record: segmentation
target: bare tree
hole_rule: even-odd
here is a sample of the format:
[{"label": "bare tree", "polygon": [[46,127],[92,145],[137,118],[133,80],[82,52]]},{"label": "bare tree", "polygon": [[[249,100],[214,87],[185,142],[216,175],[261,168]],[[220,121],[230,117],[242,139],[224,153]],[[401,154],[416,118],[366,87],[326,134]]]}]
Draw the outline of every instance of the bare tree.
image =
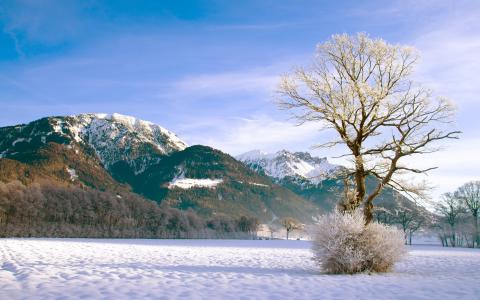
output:
[{"label": "bare tree", "polygon": [[[372,39],[362,33],[355,36],[344,35],[335,35],[328,41],[318,46],[314,64],[309,68],[298,67],[293,73],[283,76],[279,89],[281,107],[292,111],[299,124],[307,122],[318,122],[325,128],[335,130],[339,139],[317,146],[321,147],[332,147],[339,144],[345,145],[354,166],[352,171],[345,175],[353,178],[354,197],[349,197],[342,206],[345,211],[352,211],[364,203],[364,212],[367,225],[373,220],[373,201],[386,185],[411,196],[422,196],[425,189],[423,184],[410,184],[400,179],[404,173],[424,173],[434,168],[422,169],[402,164],[403,159],[412,155],[430,153],[440,149],[432,144],[440,140],[458,138],[459,131],[442,130],[439,126],[443,123],[451,122],[454,110],[450,102],[442,98],[434,98],[428,90],[411,80],[411,75],[418,58],[416,51],[409,47],[389,44],[380,39]],[[378,183],[370,194],[366,192],[366,176],[373,176],[378,179]]]},{"label": "bare tree", "polygon": [[462,200],[471,213],[473,218],[474,228],[474,233],[472,241],[473,241],[473,246],[474,248],[476,243],[477,247],[480,245],[480,240],[478,226],[478,213],[480,209],[480,181],[473,181],[465,184],[457,189],[454,196]]},{"label": "bare tree", "polygon": [[396,220],[395,219],[393,214],[387,209],[383,207],[377,207],[379,206],[375,207],[374,212],[375,218],[377,222],[389,225],[392,224],[394,224]]},{"label": "bare tree", "polygon": [[[450,227],[451,232],[450,233],[451,246],[454,247],[457,245],[456,232],[456,226],[458,222],[460,215],[464,212],[464,208],[462,205],[461,201],[457,198],[451,193],[446,193],[442,195],[442,200],[437,203],[436,209],[438,213],[440,213],[444,220]],[[448,247],[448,241],[444,241],[447,243]]]},{"label": "bare tree", "polygon": [[414,211],[410,209],[406,208],[402,208],[397,210],[395,219],[396,223],[400,225],[404,233],[405,243],[411,245],[413,233],[420,229],[424,222],[424,219],[420,216]]},{"label": "bare tree", "polygon": [[286,238],[288,241],[290,232],[294,230],[298,230],[302,228],[303,226],[299,221],[293,218],[289,217],[282,219],[280,222],[282,226],[282,227],[286,229]]}]

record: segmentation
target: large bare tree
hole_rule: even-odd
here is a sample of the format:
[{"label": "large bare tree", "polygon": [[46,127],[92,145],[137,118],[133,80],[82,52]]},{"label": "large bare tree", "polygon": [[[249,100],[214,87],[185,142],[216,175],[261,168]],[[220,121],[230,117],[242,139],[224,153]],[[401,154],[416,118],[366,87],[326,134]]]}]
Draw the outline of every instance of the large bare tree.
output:
[{"label": "large bare tree", "polygon": [[[424,173],[434,168],[421,169],[415,166],[402,164],[405,158],[413,155],[429,153],[439,150],[434,143],[444,139],[458,138],[459,131],[442,130],[442,124],[451,122],[454,110],[450,102],[443,98],[434,98],[430,91],[412,81],[412,72],[418,60],[418,53],[410,47],[389,44],[380,39],[371,39],[365,34],[361,33],[354,36],[344,35],[334,35],[329,41],[318,45],[314,63],[309,67],[297,67],[293,72],[283,76],[279,88],[281,107],[292,111],[295,118],[302,124],[306,122],[319,122],[324,128],[333,129],[337,134],[338,139],[319,145],[323,147],[332,147],[339,144],[345,145],[354,165],[347,177],[352,178],[353,197],[348,197],[343,204],[344,211],[354,210],[363,204],[367,224],[373,220],[373,201],[381,192],[385,186],[390,186],[399,191],[413,196],[422,194],[424,185],[407,183],[403,178],[405,173]],[[366,188],[366,179],[369,175],[378,178],[378,183],[369,194]]]},{"label": "large bare tree", "polygon": [[455,197],[461,199],[472,215],[474,224],[474,228],[473,247],[477,246],[478,247],[480,243],[479,231],[478,226],[478,215],[480,208],[480,181],[473,181],[465,184],[458,188],[455,193]]}]

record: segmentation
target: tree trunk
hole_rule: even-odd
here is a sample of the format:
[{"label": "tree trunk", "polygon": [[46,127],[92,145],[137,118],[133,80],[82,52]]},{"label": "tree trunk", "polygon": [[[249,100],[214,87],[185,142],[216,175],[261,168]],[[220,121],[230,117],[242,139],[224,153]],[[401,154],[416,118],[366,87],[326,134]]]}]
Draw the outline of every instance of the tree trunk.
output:
[{"label": "tree trunk", "polygon": [[353,204],[352,202],[352,210],[354,210],[360,206],[364,199],[366,192],[366,179],[364,166],[363,161],[363,159],[361,155],[356,155],[355,158],[355,165],[356,169],[355,174],[355,179],[356,193],[354,198],[353,196],[354,202]]},{"label": "tree trunk", "polygon": [[287,228],[286,233],[286,239],[289,240],[289,231]]},{"label": "tree trunk", "polygon": [[374,208],[373,204],[371,200],[368,200],[365,204],[364,210],[364,214],[365,220],[366,225],[370,224],[373,220],[373,208]]},{"label": "tree trunk", "polygon": [[473,248],[475,248],[475,243],[477,247],[479,247],[480,241],[479,233],[478,228],[478,212],[473,213],[474,219],[475,236],[473,240]]},{"label": "tree trunk", "polygon": [[456,247],[456,236],[454,227],[452,227],[452,232],[453,230],[452,235],[452,247]]}]

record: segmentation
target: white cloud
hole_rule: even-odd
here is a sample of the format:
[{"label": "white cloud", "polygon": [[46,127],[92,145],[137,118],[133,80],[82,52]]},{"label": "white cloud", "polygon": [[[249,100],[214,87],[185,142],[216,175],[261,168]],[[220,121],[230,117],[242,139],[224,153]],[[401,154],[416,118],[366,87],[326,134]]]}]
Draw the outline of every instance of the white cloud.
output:
[{"label": "white cloud", "polygon": [[414,40],[413,44],[421,50],[422,58],[417,74],[418,78],[436,91],[448,97],[452,98],[460,104],[470,105],[478,101],[478,96],[480,93],[480,78],[478,75],[480,71],[480,33],[480,23],[477,22],[480,18],[480,13],[475,13],[464,17],[464,19],[446,23],[441,27],[421,35]]},{"label": "white cloud", "polygon": [[[478,157],[478,149],[480,149],[480,138],[478,138],[478,130],[480,123],[477,117],[480,113],[480,102],[478,96],[480,92],[480,55],[480,22],[480,7],[477,2],[464,1],[466,5],[458,5],[450,7],[449,13],[438,15],[427,26],[418,28],[409,43],[418,48],[421,52],[422,59],[417,70],[416,79],[435,91],[435,94],[445,96],[451,99],[456,103],[459,111],[454,129],[463,131],[460,141],[449,141],[445,150],[428,155],[418,157],[408,161],[416,166],[422,168],[438,166],[436,170],[430,172],[426,179],[436,187],[431,196],[435,201],[442,193],[455,190],[459,186],[467,181],[480,179],[480,161]],[[425,1],[431,9],[437,7],[449,8],[440,3]]]},{"label": "white cloud", "polygon": [[198,143],[208,145],[234,155],[240,154],[255,149],[261,149],[267,151],[276,151],[281,149],[300,150],[305,151],[314,144],[319,142],[320,136],[326,134],[321,132],[318,124],[308,124],[300,126],[296,126],[290,122],[277,120],[265,115],[260,115],[250,118],[241,118],[225,120],[216,120],[209,124],[206,123],[200,124],[206,129],[204,134],[199,135],[198,126],[192,125],[198,128],[190,134],[188,129],[185,130],[185,136],[190,144]]},{"label": "white cloud", "polygon": [[274,92],[275,88],[279,81],[279,68],[275,66],[266,66],[264,67],[237,71],[202,74],[186,77],[178,81],[173,83],[173,92],[183,96],[194,95],[197,97],[201,97],[217,95],[227,95],[243,93],[250,93],[254,92],[258,97],[271,96]]},{"label": "white cloud", "polygon": [[409,158],[402,161],[407,165],[422,169],[433,167],[437,167],[437,169],[430,171],[427,176],[422,175],[416,176],[411,176],[420,180],[427,180],[433,187],[431,194],[433,200],[437,200],[442,193],[453,191],[465,182],[473,180],[480,180],[480,161],[478,158],[478,149],[480,149],[480,138],[472,138],[470,139],[451,140],[445,144],[445,148],[440,151],[434,153],[409,157]]},{"label": "white cloud", "polygon": [[21,44],[27,42],[40,42],[48,44],[58,44],[77,36],[82,28],[86,27],[89,20],[81,11],[89,7],[90,3],[85,3],[66,1],[59,1],[46,0],[42,1],[18,1],[0,4],[0,16],[4,22],[4,31],[11,35],[16,43],[17,50],[21,55]]}]

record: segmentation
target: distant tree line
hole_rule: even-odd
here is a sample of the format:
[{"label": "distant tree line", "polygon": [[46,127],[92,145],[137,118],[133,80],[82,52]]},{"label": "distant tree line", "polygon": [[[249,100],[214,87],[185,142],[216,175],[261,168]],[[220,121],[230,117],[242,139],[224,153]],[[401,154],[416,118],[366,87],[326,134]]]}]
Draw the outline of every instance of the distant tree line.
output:
[{"label": "distant tree line", "polygon": [[441,242],[444,247],[480,247],[480,234],[478,216],[480,209],[480,181],[472,181],[466,183],[458,188],[453,192],[449,192],[442,195],[440,200],[435,205],[435,213],[432,221],[417,210],[404,207],[398,207],[392,212],[378,207],[375,212],[376,221],[383,223],[398,226],[403,230],[406,243],[411,244],[413,234],[421,229],[425,229],[436,233]]},{"label": "distant tree line", "polygon": [[443,246],[450,247],[480,247],[480,239],[478,219],[478,215],[480,208],[480,181],[472,181],[460,186],[456,191],[443,194],[441,201],[437,204],[436,209],[439,216],[435,227]]},{"label": "distant tree line", "polygon": [[392,209],[389,210],[382,207],[377,207],[374,212],[375,220],[380,223],[396,226],[403,231],[405,243],[407,245],[412,245],[412,241],[414,234],[422,229],[426,229],[431,226],[431,220],[415,203],[410,207],[401,204],[399,194],[394,194],[394,200],[397,205]]},{"label": "distant tree line", "polygon": [[237,218],[220,215],[206,219],[201,217],[193,210],[180,210],[145,199],[132,193],[118,195],[93,189],[62,185],[54,182],[45,182],[26,185],[16,181],[6,183],[0,182],[0,237],[81,237],[104,238],[255,238],[259,223],[256,218],[244,216]]}]

